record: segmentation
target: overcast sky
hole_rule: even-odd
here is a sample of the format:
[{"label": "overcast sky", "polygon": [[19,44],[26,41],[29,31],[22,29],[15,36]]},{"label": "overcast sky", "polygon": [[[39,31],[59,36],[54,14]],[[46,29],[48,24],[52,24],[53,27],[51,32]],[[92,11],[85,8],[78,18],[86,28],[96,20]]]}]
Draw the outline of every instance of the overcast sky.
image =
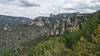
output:
[{"label": "overcast sky", "polygon": [[89,12],[93,12],[99,9],[100,9],[100,0],[0,0],[0,14],[2,14],[14,16],[21,16],[33,18],[39,16],[49,16],[50,13],[56,14],[59,13],[67,13],[78,12],[76,11],[81,12],[83,13],[84,11],[85,13]]}]

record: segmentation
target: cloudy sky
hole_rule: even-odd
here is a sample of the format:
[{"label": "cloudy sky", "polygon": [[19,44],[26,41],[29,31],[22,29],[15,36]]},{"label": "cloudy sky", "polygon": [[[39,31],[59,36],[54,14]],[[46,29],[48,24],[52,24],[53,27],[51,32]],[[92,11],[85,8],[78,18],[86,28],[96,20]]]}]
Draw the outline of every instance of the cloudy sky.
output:
[{"label": "cloudy sky", "polygon": [[76,11],[84,13],[90,12],[90,13],[95,11],[99,9],[100,9],[100,0],[0,0],[0,15],[3,15],[1,14],[5,15],[18,16],[29,17],[34,19],[35,17],[40,16],[49,16],[50,13],[56,14],[61,13],[67,13],[78,12]]}]

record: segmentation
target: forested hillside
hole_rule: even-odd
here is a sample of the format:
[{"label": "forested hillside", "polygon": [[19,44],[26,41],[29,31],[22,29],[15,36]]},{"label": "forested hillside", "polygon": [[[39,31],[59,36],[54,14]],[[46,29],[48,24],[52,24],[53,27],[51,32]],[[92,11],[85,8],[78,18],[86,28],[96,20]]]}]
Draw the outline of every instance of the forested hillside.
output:
[{"label": "forested hillside", "polygon": [[39,44],[32,48],[29,49],[31,50],[27,53],[29,53],[28,56],[100,56],[100,13],[98,12],[95,13],[89,17],[90,19],[83,23],[81,23],[80,28],[79,30],[71,32],[67,32],[63,35],[59,36],[51,37],[48,37],[52,39],[50,39],[45,41],[41,41]]},{"label": "forested hillside", "polygon": [[[86,20],[81,22],[80,24],[76,25],[75,25],[74,29],[72,26],[74,25],[69,25],[69,27],[71,26],[73,30],[69,31],[64,31],[64,34],[56,35],[43,35],[42,37],[40,32],[42,32],[47,29],[46,27],[42,26],[43,27],[33,26],[27,26],[26,28],[26,25],[22,26],[23,25],[18,26],[15,28],[10,28],[12,29],[11,31],[7,30],[4,30],[0,29],[0,39],[3,39],[1,40],[0,41],[0,56],[100,56],[100,47],[99,49],[100,45],[100,12],[98,12],[100,11],[96,12],[88,16],[88,19]],[[71,21],[74,22],[74,21],[75,20]],[[60,27],[56,28],[59,30],[58,28]],[[82,19],[84,20],[84,18]]]}]

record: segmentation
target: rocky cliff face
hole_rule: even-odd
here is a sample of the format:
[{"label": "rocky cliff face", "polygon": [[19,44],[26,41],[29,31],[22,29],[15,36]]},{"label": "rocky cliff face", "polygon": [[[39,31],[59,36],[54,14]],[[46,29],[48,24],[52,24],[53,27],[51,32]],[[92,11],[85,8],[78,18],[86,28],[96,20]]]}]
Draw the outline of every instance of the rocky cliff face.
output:
[{"label": "rocky cliff face", "polygon": [[[7,49],[12,51],[13,52],[17,54],[25,48],[25,46],[29,46],[34,44],[31,43],[37,41],[34,39],[40,39],[41,37],[55,35],[63,34],[65,32],[63,31],[75,29],[72,27],[75,27],[79,25],[80,22],[81,24],[81,21],[86,20],[84,19],[88,17],[86,15],[85,17],[82,13],[80,16],[74,13],[75,14],[61,14],[55,15],[48,17],[42,17],[44,16],[38,17],[34,20],[28,19],[30,18],[18,17],[8,16],[0,15],[0,26],[3,26],[4,28],[4,29],[3,31],[0,27],[0,51],[4,50],[5,52]],[[20,25],[21,23],[21,26],[15,27],[12,26]],[[28,26],[22,26],[25,24],[30,25]]]}]

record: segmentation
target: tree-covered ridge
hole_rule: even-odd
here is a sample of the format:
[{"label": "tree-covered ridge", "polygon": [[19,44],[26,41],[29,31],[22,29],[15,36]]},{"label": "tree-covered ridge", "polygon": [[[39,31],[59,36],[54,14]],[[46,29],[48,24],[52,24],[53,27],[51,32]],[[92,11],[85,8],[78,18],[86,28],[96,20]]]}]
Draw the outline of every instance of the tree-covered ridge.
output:
[{"label": "tree-covered ridge", "polygon": [[100,45],[100,13],[98,12],[95,13],[89,17],[89,21],[88,19],[87,21],[80,24],[80,29],[76,31],[68,32],[67,32],[63,35],[59,37],[53,38],[49,40],[39,43],[38,45],[33,48],[32,47],[30,53],[29,51],[29,56],[100,56],[100,47],[99,49]]},{"label": "tree-covered ridge", "polygon": [[[51,24],[51,23],[47,25],[46,26],[48,27],[42,26],[38,27],[40,26],[30,25],[21,25],[17,26],[14,28],[10,28],[8,27],[7,31],[5,27],[4,30],[0,29],[0,55],[3,56],[99,56],[100,50],[100,40],[99,42],[100,34],[100,21],[99,23],[100,19],[100,14],[99,12],[95,12],[97,13],[94,13],[90,15],[86,15],[86,17],[84,16],[76,16],[68,17],[68,18],[64,16],[64,18],[62,18],[63,14],[60,18],[60,20],[62,19],[63,21],[55,20],[58,22]],[[51,32],[49,36],[47,33],[49,32]],[[39,20],[40,24],[42,23],[41,20]],[[59,17],[55,18],[58,19],[59,19]],[[58,34],[61,33],[62,33],[63,31],[63,34]],[[52,21],[54,19],[53,17]],[[53,36],[52,34],[53,32]],[[48,20],[47,21],[48,23]],[[77,23],[78,22],[80,23]],[[51,25],[53,26],[50,26]],[[48,31],[49,30],[51,31]],[[46,31],[48,32],[45,32]],[[42,33],[44,34],[41,34]]]}]

